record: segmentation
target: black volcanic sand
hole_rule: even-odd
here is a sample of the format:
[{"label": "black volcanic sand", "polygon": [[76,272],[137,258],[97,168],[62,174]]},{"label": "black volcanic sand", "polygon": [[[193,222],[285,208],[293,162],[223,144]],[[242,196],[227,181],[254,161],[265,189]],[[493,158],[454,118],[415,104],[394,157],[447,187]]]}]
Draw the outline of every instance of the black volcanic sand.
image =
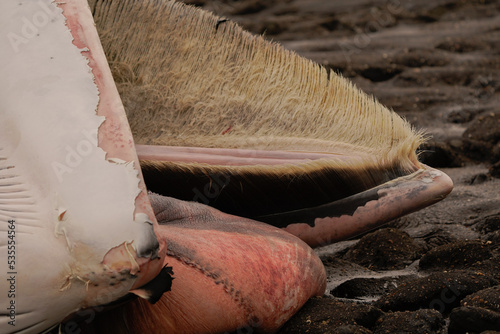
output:
[{"label": "black volcanic sand", "polygon": [[454,181],[455,189],[445,200],[433,206],[390,223],[386,228],[366,235],[359,239],[341,242],[317,250],[325,265],[328,276],[328,289],[325,296],[311,299],[282,329],[281,333],[491,333],[500,329],[500,166],[500,1],[484,0],[422,0],[416,1],[394,0],[188,0],[192,3],[238,22],[253,33],[264,33],[266,37],[349,78],[365,91],[376,96],[381,101],[433,137],[421,149],[422,161],[446,172]]}]

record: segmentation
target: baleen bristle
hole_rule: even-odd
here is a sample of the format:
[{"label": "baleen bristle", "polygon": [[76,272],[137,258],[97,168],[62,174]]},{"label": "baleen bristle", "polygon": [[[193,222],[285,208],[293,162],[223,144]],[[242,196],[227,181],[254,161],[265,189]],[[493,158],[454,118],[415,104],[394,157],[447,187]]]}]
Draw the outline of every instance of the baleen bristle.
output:
[{"label": "baleen bristle", "polygon": [[[422,134],[414,131],[406,121],[339,75],[278,45],[246,32],[233,22],[218,23],[220,18],[204,11],[172,1],[150,0],[99,1],[91,0],[90,5],[122,98],[126,108],[136,143],[162,145],[309,151],[348,154],[352,152],[366,156],[368,163],[412,170],[417,164],[416,150],[423,140]],[[342,169],[344,162],[338,160],[338,166]]]}]

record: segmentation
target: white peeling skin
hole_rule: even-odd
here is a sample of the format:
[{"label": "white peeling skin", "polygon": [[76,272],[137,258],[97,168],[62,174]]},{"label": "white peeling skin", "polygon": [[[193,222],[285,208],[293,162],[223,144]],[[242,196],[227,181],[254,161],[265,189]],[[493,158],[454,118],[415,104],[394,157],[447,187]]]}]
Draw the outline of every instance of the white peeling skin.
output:
[{"label": "white peeling skin", "polygon": [[[105,118],[96,115],[99,93],[87,60],[72,42],[73,38],[66,25],[62,10],[49,0],[0,1],[0,137],[0,269],[3,278],[10,271],[15,278],[15,296],[9,297],[10,281],[0,280],[0,332],[39,332],[57,323],[69,314],[83,307],[104,304],[127,294],[135,279],[120,268],[122,281],[110,278],[110,272],[120,266],[102,265],[103,259],[110,249],[121,245],[130,254],[130,263],[124,266],[137,269],[134,259],[135,251],[153,249],[156,241],[146,214],[137,214],[134,222],[135,200],[140,191],[138,173],[132,163],[108,161],[105,152],[97,146],[97,132]],[[15,266],[9,269],[7,254],[10,239],[15,241]],[[8,239],[9,220],[15,221],[15,237]],[[15,318],[9,317],[8,306],[15,303]]]}]

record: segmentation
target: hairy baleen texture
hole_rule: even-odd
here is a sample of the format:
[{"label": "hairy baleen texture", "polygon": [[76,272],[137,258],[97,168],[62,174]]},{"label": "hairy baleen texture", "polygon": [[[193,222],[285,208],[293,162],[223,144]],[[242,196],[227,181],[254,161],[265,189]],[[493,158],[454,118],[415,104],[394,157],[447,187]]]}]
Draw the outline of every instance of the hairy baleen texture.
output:
[{"label": "hairy baleen texture", "polygon": [[[270,206],[275,197],[282,199],[274,212],[318,205],[351,195],[419,169],[416,150],[423,140],[422,135],[414,131],[406,121],[339,75],[278,45],[244,31],[235,23],[223,20],[209,13],[174,1],[158,0],[135,0],[109,1],[89,0],[99,33],[127,112],[136,143],[141,144],[319,152],[333,153],[331,158],[283,166],[244,166],[240,167],[208,166],[187,163],[143,162],[146,184],[149,173],[161,172],[164,182],[154,181],[155,185],[147,184],[150,190],[187,200],[193,200],[193,188],[199,189],[219,176],[230,177],[231,183],[217,199],[215,206],[224,211],[255,218],[267,211],[248,215],[243,211]],[[243,198],[249,206],[242,211],[232,210]],[[300,184],[312,185],[310,197]],[[179,179],[195,178],[192,183],[179,184]]]}]

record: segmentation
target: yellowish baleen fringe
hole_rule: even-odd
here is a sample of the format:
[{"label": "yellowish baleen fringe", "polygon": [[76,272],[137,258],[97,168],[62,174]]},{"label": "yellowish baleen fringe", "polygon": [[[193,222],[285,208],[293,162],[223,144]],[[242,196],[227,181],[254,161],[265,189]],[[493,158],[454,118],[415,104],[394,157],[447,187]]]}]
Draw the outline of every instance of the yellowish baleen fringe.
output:
[{"label": "yellowish baleen fringe", "polygon": [[112,68],[137,143],[164,145],[316,151],[360,156],[386,166],[396,166],[411,170],[417,163],[416,150],[423,140],[421,133],[416,133],[406,121],[355,87],[352,83],[333,72],[329,72],[317,64],[260,37],[246,32],[233,22],[218,23],[219,18],[207,12],[172,1],[152,0],[137,0],[105,1],[89,0],[102,42]]}]

